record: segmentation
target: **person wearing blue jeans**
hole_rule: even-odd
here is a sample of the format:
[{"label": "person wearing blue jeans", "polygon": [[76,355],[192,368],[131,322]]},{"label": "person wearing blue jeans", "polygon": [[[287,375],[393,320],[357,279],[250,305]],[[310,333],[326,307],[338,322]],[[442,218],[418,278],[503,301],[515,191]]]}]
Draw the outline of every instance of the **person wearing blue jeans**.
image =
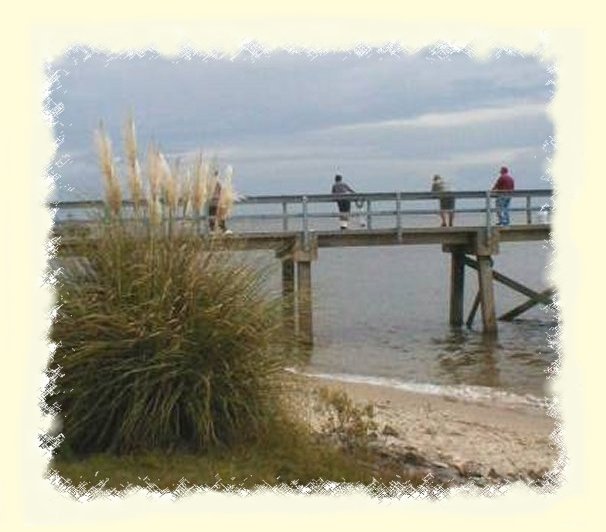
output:
[{"label": "person wearing blue jeans", "polygon": [[511,201],[511,197],[507,196],[498,196],[495,201],[498,221],[498,225],[503,226],[508,226],[510,223],[509,210],[509,206]]},{"label": "person wearing blue jeans", "polygon": [[508,168],[503,166],[500,170],[500,174],[491,191],[502,192],[496,198],[495,202],[499,226],[507,226],[510,224],[509,211],[509,207],[511,200],[511,196],[504,194],[504,192],[510,192],[514,190],[514,179],[509,173]]}]

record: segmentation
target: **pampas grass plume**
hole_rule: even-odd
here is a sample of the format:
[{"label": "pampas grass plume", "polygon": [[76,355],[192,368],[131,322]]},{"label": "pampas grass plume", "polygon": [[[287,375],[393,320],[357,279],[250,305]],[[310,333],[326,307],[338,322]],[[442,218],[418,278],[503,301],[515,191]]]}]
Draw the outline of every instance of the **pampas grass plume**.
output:
[{"label": "pampas grass plume", "polygon": [[209,167],[207,163],[202,160],[201,154],[195,166],[191,195],[192,209],[196,215],[200,215],[209,195],[208,182]]},{"label": "pampas grass plume", "polygon": [[141,202],[143,198],[143,187],[139,162],[137,156],[137,146],[134,120],[130,116],[125,127],[125,148],[128,176],[128,181],[132,199],[135,207],[135,212],[139,212]]},{"label": "pampas grass plume", "polygon": [[149,190],[149,197],[150,203],[157,199],[158,199],[161,193],[163,173],[161,163],[160,154],[156,146],[150,145],[147,158]]},{"label": "pampas grass plume", "polygon": [[114,164],[112,151],[111,142],[101,123],[98,130],[96,132],[95,136],[105,188],[106,201],[109,207],[110,213],[117,216],[121,210],[122,196],[120,185]]}]

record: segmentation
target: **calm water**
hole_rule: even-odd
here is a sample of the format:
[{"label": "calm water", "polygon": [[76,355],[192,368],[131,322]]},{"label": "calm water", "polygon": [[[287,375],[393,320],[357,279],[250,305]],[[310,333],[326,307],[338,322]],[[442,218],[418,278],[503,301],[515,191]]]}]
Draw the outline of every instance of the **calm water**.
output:
[{"label": "calm water", "polygon": [[[557,355],[549,345],[548,336],[556,323],[553,313],[537,306],[512,323],[499,322],[498,338],[488,339],[481,333],[481,319],[479,311],[473,329],[451,329],[448,324],[449,258],[438,246],[401,246],[403,247],[359,248],[320,250],[319,260],[313,265],[315,346],[307,372],[336,375],[343,379],[362,380],[412,388],[429,385],[452,386],[468,394],[491,394],[485,387],[522,396],[544,397],[547,393],[545,372]],[[546,288],[545,271],[548,255],[540,243],[516,243],[503,246],[495,261],[495,269],[535,289]],[[497,313],[502,313],[524,301],[524,297],[500,285],[495,285]],[[469,312],[477,287],[476,273],[467,268],[465,312]]]},{"label": "calm water", "polygon": [[[477,312],[473,328],[451,329],[448,323],[450,255],[442,252],[440,246],[392,246],[369,248],[341,248],[321,249],[312,269],[315,344],[306,372],[344,380],[369,382],[415,390],[488,398],[508,398],[525,402],[535,402],[549,395],[546,371],[555,360],[556,354],[549,341],[556,323],[555,312],[542,306],[536,306],[512,322],[499,322],[498,337],[490,339],[481,334],[481,313]],[[551,252],[543,242],[502,243],[500,253],[494,257],[494,269],[538,291],[548,288],[547,268]],[[495,282],[497,316],[525,301],[525,297]],[[477,290],[477,273],[467,267],[465,282],[465,318],[470,309]],[[426,219],[416,225],[430,225],[432,218]]]}]

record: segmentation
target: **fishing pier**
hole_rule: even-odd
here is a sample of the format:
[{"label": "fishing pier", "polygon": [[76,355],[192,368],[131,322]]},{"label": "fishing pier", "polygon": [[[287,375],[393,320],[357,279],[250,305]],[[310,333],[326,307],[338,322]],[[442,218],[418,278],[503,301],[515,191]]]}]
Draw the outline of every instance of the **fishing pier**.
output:
[{"label": "fishing pier", "polygon": [[[192,220],[199,223],[201,238],[221,239],[223,245],[239,250],[273,250],[281,265],[283,295],[294,304],[288,306],[289,317],[302,343],[313,344],[313,298],[312,265],[319,258],[319,248],[418,245],[440,246],[441,251],[450,255],[449,324],[454,327],[471,326],[479,309],[483,333],[496,334],[498,319],[510,321],[537,304],[550,305],[555,291],[550,288],[539,292],[493,269],[493,256],[506,251],[507,245],[522,242],[549,240],[552,191],[548,189],[518,190],[510,193],[512,226],[499,227],[494,224],[496,191],[462,191],[445,193],[455,198],[455,227],[439,227],[438,202],[441,193],[421,192],[408,192],[332,195],[255,196],[238,200],[228,221],[231,234],[215,235],[209,231],[208,215]],[[104,207],[103,201],[81,201],[77,202],[58,202],[51,204],[63,217],[55,223],[59,234],[63,225],[91,223],[76,214]],[[496,281],[527,297],[527,301],[497,317],[494,286]],[[466,316],[464,306],[465,268],[471,268],[477,272],[477,292],[473,303]],[[349,230],[339,230],[336,202],[339,198],[352,201],[352,211]],[[61,239],[60,254],[74,254],[75,250],[70,250],[70,239],[68,233]]]}]

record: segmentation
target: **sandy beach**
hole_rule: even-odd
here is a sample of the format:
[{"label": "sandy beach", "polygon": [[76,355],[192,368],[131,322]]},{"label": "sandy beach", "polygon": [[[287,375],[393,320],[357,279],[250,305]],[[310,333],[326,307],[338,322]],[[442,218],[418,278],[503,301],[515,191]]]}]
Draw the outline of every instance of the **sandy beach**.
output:
[{"label": "sandy beach", "polygon": [[[431,462],[456,468],[464,474],[481,476],[487,478],[538,478],[554,468],[559,451],[552,437],[557,422],[541,407],[492,403],[455,399],[438,395],[410,392],[388,387],[366,384],[340,382],[326,379],[308,378],[309,390],[325,387],[346,392],[357,405],[375,404],[374,418],[378,426],[378,444],[394,452],[403,454],[411,451]],[[317,427],[322,421],[313,409],[310,391],[307,413],[309,422]]]}]

